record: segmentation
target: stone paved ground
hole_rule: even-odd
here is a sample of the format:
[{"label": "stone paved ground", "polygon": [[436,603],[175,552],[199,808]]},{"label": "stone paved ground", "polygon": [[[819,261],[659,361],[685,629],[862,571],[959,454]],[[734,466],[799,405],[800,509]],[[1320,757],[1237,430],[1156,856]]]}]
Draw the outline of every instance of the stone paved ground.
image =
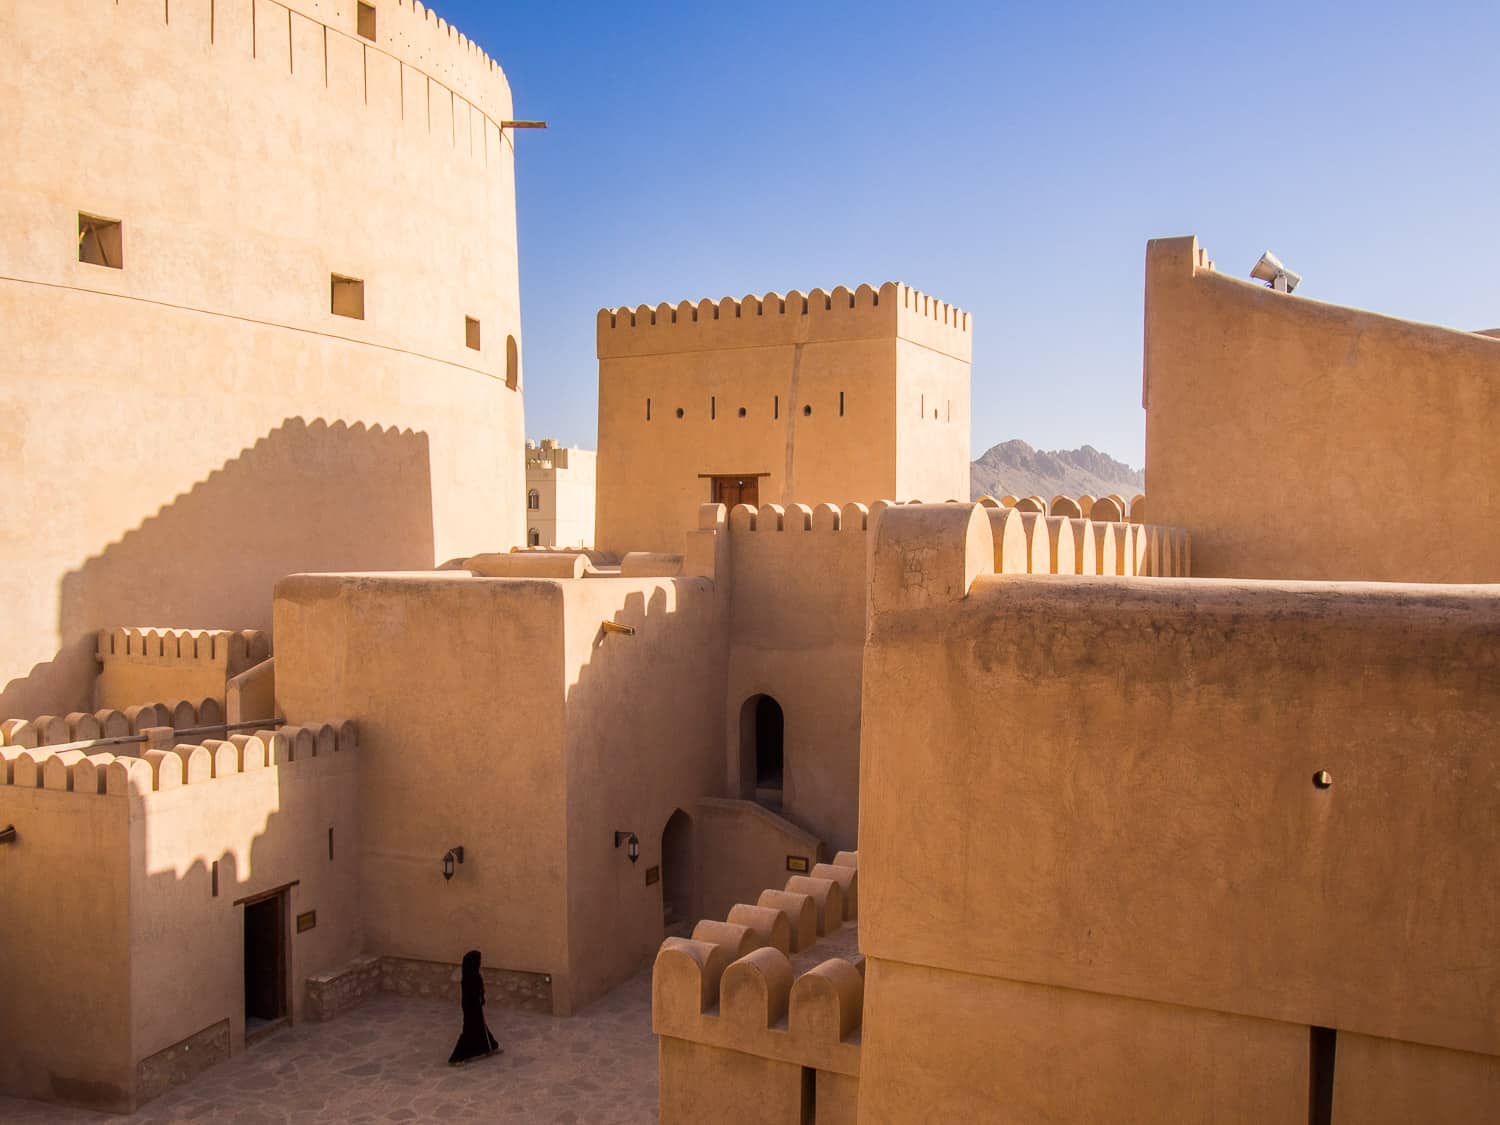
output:
[{"label": "stone paved ground", "polygon": [[40,1103],[0,1098],[0,1122],[118,1122],[228,1121],[249,1123],[326,1122],[378,1125],[388,1122],[455,1121],[574,1123],[581,1125],[648,1125],[657,1121],[657,1050],[650,1026],[650,973],[649,968],[569,1020],[491,1007],[486,1016],[505,1053],[452,1069],[445,1064],[462,1023],[457,1005],[382,994],[328,1023],[305,1023],[277,1033],[127,1117],[62,1109]]},{"label": "stone paved ground", "polygon": [[[329,1022],[301,1024],[276,1033],[127,1117],[65,1109],[41,1103],[0,1098],[0,1122],[102,1123],[208,1121],[255,1123],[348,1123],[352,1125],[438,1121],[568,1123],[575,1125],[653,1125],[657,1120],[658,1048],[650,1027],[651,972],[648,968],[569,1020],[492,1006],[486,1016],[505,1053],[452,1069],[445,1064],[462,1024],[457,1004],[381,994]],[[828,957],[857,958],[858,930],[851,923],[792,958],[797,975]]]}]

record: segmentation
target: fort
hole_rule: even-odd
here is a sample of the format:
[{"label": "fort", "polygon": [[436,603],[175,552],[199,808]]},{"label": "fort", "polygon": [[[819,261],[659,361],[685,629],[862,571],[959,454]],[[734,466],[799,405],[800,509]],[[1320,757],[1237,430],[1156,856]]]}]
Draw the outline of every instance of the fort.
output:
[{"label": "fort", "polygon": [[0,175],[0,301],[11,345],[0,372],[18,441],[0,451],[7,516],[0,586],[12,611],[0,691],[1,1096],[128,1113],[301,1026],[348,1019],[379,996],[452,996],[463,950],[483,949],[491,1005],[572,1021],[649,974],[661,1122],[1145,1121],[1488,1122],[1500,1115],[1500,976],[1490,951],[1500,922],[1500,583],[1495,538],[1500,339],[1327,305],[1220,274],[1193,236],[1152,240],[1145,249],[1142,393],[1149,459],[1143,496],[969,496],[971,316],[899,282],[599,310],[598,510],[562,498],[581,451],[524,441],[511,92],[498,63],[416,0],[14,0],[0,12],[0,85],[28,158]]}]

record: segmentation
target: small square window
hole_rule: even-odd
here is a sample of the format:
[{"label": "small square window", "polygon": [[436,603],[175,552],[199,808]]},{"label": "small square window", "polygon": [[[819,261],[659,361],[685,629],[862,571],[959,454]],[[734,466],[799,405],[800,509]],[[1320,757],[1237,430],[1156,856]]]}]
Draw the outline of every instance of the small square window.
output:
[{"label": "small square window", "polygon": [[118,269],[123,269],[123,240],[122,225],[121,221],[78,213],[78,258],[80,262]]},{"label": "small square window", "polygon": [[333,274],[331,278],[331,310],[333,314],[362,320],[364,319],[364,280]]},{"label": "small square window", "polygon": [[358,35],[373,42],[376,38],[376,20],[377,14],[375,6],[371,3],[359,2],[357,6],[357,29]]},{"label": "small square window", "polygon": [[478,319],[471,317],[465,317],[465,341],[468,348],[476,351],[481,350],[481,325]]}]

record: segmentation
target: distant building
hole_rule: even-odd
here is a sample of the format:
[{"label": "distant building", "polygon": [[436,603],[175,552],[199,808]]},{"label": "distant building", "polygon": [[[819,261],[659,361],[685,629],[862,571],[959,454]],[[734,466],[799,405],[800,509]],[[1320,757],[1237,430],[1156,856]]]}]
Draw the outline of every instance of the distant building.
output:
[{"label": "distant building", "polygon": [[528,546],[592,547],[594,543],[596,480],[596,452],[559,446],[554,439],[545,438],[539,444],[528,440],[526,448],[526,506]]}]

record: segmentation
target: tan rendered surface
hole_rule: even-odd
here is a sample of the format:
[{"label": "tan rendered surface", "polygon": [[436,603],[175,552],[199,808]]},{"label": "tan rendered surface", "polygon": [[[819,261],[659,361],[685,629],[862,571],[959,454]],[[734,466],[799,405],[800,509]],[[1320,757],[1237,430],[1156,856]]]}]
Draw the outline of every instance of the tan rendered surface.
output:
[{"label": "tan rendered surface", "polygon": [[[1500,418],[1500,340],[1282,294],[1208,269],[1195,238],[1154,239],[1147,247],[1144,393],[1151,520],[1187,528],[1195,538],[1194,573],[1205,576],[1456,582],[1500,582],[1500,533],[1491,517],[1500,499],[1500,444],[1492,438]],[[1421,527],[1421,534],[1402,534],[1403,527]]]},{"label": "tan rendered surface", "polygon": [[868,542],[867,515],[855,504],[842,511],[821,504],[811,511],[794,508],[784,511],[778,531],[774,518],[757,518],[754,530],[748,529],[745,509],[732,514],[729,537],[732,581],[725,729],[729,793],[754,797],[753,699],[763,694],[776,699],[784,713],[784,816],[838,848],[853,848],[857,841],[859,748],[859,688],[864,636],[864,611]]},{"label": "tan rendered surface", "polygon": [[[0,1009],[0,1033],[9,1043],[0,1079],[8,1093],[128,1111],[138,1098],[136,1063],[215,1024],[228,1021],[232,1052],[243,1047],[243,918],[237,900],[289,885],[289,914],[317,910],[317,928],[292,935],[288,948],[286,1007],[294,1019],[303,1011],[303,977],[347,960],[360,948],[356,844],[360,833],[354,804],[356,761],[351,732],[341,753],[332,726],[323,737],[288,729],[287,734],[147,751],[142,759],[47,747],[2,760],[0,822],[16,825],[19,840],[0,853],[0,896],[34,905],[14,918],[0,982],[8,1001]],[[345,846],[330,858],[324,844],[330,830]]]},{"label": "tan rendered surface", "polygon": [[967,494],[970,330],[968,314],[906,287],[889,282],[877,290],[867,286],[739,299],[600,310],[597,331],[600,379],[597,546],[607,550],[676,550],[699,505],[712,500],[710,475],[749,475],[757,480],[758,504],[873,502],[881,497],[939,499]]},{"label": "tan rendered surface", "polygon": [[[1274,586],[1168,580],[1134,583],[986,578],[967,599],[926,618],[877,617],[865,667],[862,935],[868,954],[1482,1051],[1500,1052],[1500,1016],[1465,1002],[1484,979],[1471,968],[1481,933],[1500,919],[1486,858],[1500,843],[1493,814],[1497,704],[1480,655],[1500,621],[1500,598],[1482,588]],[[1019,720],[997,730],[975,711],[998,692],[1010,700]],[[1443,716],[1431,734],[1413,736],[1412,708]],[[918,809],[955,810],[916,832]],[[1427,904],[1411,915],[1388,908],[1393,900]],[[921,904],[903,896],[923,869]],[[1319,791],[1310,778],[1326,768],[1335,783]],[[902,706],[913,694],[937,701],[925,709]],[[1079,697],[1090,700],[1089,727],[1080,726]],[[1111,685],[1128,674],[1131,692],[1122,699]],[[1012,863],[980,863],[982,856],[1014,856]],[[911,753],[913,746],[945,748],[941,755]],[[974,855],[974,866],[941,858]]]},{"label": "tan rendered surface", "polygon": [[[494,966],[551,974],[555,1009],[565,1015],[639,969],[661,940],[665,879],[695,894],[690,872],[666,872],[662,883],[646,884],[645,871],[662,863],[662,832],[670,816],[721,784],[715,745],[722,722],[722,660],[713,656],[717,603],[706,579],[523,580],[474,578],[461,571],[403,576],[295,576],[278,586],[277,694],[290,719],[346,704],[361,715],[362,900],[369,950],[448,962],[477,947]],[[440,857],[461,844],[467,859],[450,884],[441,879]],[[611,839],[616,829],[638,834],[640,861],[633,865]],[[635,627],[634,636],[606,633],[605,619]]]},{"label": "tan rendered surface", "polygon": [[[506,336],[519,334],[512,144],[494,123],[512,115],[509,89],[499,67],[420,5],[382,3],[377,44],[356,36],[354,0],[137,3],[19,0],[0,9],[0,89],[13,147],[28,154],[0,179],[0,319],[10,327],[0,371],[0,405],[21,441],[0,454],[0,487],[12,500],[1,550],[0,600],[13,608],[12,643],[0,668],[0,713],[62,712],[86,704],[95,628],[154,620],[189,628],[270,627],[270,586],[289,570],[429,566],[434,559],[522,541],[521,399],[505,382]],[[123,270],[78,261],[80,212],[123,222]],[[365,279],[365,319],[331,315],[330,274]],[[483,319],[484,349],[465,347],[464,316]]]},{"label": "tan rendered surface", "polygon": [[923,1121],[1124,1123],[1147,1125],[1163,1122],[1255,1125],[1306,1120],[1308,1095],[1308,1032],[1304,1027],[1067,989],[1046,987],[872,958],[868,961],[859,1121],[867,1123]]}]

